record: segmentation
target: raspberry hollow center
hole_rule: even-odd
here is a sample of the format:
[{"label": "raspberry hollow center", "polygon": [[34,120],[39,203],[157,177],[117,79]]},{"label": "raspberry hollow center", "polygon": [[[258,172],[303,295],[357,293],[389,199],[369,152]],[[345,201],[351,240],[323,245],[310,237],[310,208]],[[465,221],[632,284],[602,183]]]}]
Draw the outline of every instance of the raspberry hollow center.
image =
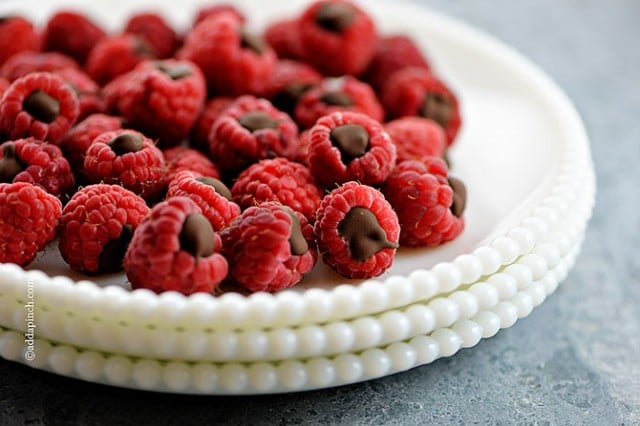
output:
[{"label": "raspberry hollow center", "polygon": [[15,144],[13,143],[6,143],[2,152],[2,159],[0,159],[0,182],[5,183],[11,183],[15,177],[25,168],[17,154]]},{"label": "raspberry hollow center", "polygon": [[37,120],[46,123],[50,123],[56,120],[60,112],[60,108],[59,101],[42,90],[36,90],[24,99],[23,104],[23,109]]},{"label": "raspberry hollow center", "polygon": [[368,151],[369,143],[369,135],[365,128],[359,125],[351,124],[341,126],[337,127],[331,131],[330,137],[331,143],[340,150],[344,164],[348,164],[354,159],[362,156]]},{"label": "raspberry hollow center", "polygon": [[339,33],[348,28],[356,17],[356,12],[350,5],[342,3],[326,3],[317,9],[315,19],[316,23],[321,27],[328,31]]},{"label": "raspberry hollow center", "polygon": [[123,133],[110,141],[108,144],[111,148],[118,156],[122,155],[126,153],[136,152],[140,151],[143,147],[143,141],[141,137],[135,134],[131,133]]},{"label": "raspberry hollow center", "polygon": [[185,251],[196,257],[207,257],[213,254],[214,250],[215,235],[212,227],[208,219],[200,213],[195,213],[187,216],[184,222],[179,238],[181,250]]},{"label": "raspberry hollow center", "polygon": [[453,111],[453,106],[448,98],[438,93],[427,93],[424,97],[423,101],[420,107],[420,115],[435,121],[443,127],[447,126],[451,118]]},{"label": "raspberry hollow center", "polygon": [[217,179],[210,177],[206,176],[202,176],[195,179],[197,181],[206,185],[213,187],[217,194],[218,194],[230,201],[232,201],[232,195],[229,189],[224,183]]},{"label": "raspberry hollow center", "polygon": [[398,244],[389,241],[385,231],[380,225],[376,216],[371,210],[361,207],[353,207],[345,216],[338,226],[338,231],[348,246],[352,258],[358,262],[364,262],[381,250],[387,248],[398,248]]},{"label": "raspberry hollow center", "polygon": [[241,126],[252,132],[259,130],[271,128],[272,129],[278,129],[278,121],[272,117],[267,113],[263,111],[253,111],[247,113],[240,117],[238,121]]},{"label": "raspberry hollow center", "polygon": [[466,207],[467,193],[466,187],[462,181],[454,177],[449,177],[448,182],[451,187],[453,191],[453,202],[450,208],[452,212],[456,217],[460,218],[464,212]]}]

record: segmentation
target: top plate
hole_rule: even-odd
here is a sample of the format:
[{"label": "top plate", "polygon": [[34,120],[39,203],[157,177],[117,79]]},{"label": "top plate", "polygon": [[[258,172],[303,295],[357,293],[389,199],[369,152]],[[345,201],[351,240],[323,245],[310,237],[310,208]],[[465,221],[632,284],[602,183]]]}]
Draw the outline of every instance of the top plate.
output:
[{"label": "top plate", "polygon": [[[493,39],[463,24],[413,5],[394,2],[369,1],[362,5],[377,22],[381,33],[403,33],[412,37],[427,53],[436,71],[458,94],[462,105],[463,128],[451,154],[453,166],[452,173],[466,181],[469,194],[465,232],[453,242],[434,249],[400,249],[391,269],[375,280],[357,281],[345,280],[320,264],[297,287],[275,294],[258,293],[248,296],[230,293],[218,297],[202,294],[187,297],[174,293],[156,295],[146,290],[128,291],[124,274],[116,274],[76,283],[88,277],[70,271],[53,246],[23,273],[0,264],[0,291],[24,295],[26,285],[34,284],[38,295],[38,309],[70,313],[110,323],[141,317],[149,324],[187,329],[233,329],[268,328],[330,322],[384,311],[451,292],[460,286],[474,283],[529,252],[546,237],[545,233],[566,211],[566,200],[583,182],[585,165],[590,162],[586,135],[579,118],[567,98],[545,75],[514,51]],[[186,28],[198,6],[211,1],[181,1],[128,2],[123,0],[87,3],[78,1],[11,0],[0,5],[0,13],[17,12],[25,14],[40,23],[61,7],[83,10],[110,29],[119,30],[132,11],[153,9],[163,14],[178,28]],[[277,18],[296,16],[308,1],[267,2],[245,0],[236,3],[247,14],[250,26],[258,30]]]}]

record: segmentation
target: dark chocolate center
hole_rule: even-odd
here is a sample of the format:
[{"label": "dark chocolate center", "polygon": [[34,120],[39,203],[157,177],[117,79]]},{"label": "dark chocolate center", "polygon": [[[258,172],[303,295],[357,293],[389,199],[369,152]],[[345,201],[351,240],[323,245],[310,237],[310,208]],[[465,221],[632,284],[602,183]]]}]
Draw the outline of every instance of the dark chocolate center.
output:
[{"label": "dark chocolate center", "polygon": [[448,182],[451,187],[453,191],[453,202],[450,208],[452,212],[456,217],[460,218],[464,212],[466,207],[467,193],[466,187],[462,181],[454,177],[449,177]]},{"label": "dark chocolate center", "polygon": [[60,112],[60,108],[59,101],[42,90],[36,90],[24,99],[22,108],[37,120],[46,123],[50,123],[56,120]]},{"label": "dark chocolate center", "polygon": [[208,257],[214,253],[215,235],[212,226],[206,217],[199,213],[195,213],[187,216],[185,220],[179,237],[181,250],[185,251],[196,257]]},{"label": "dark chocolate center", "polygon": [[387,248],[397,248],[399,244],[388,241],[385,230],[381,227],[376,216],[371,210],[361,207],[353,207],[338,225],[338,231],[347,244],[352,258],[358,262],[364,262],[381,250]]},{"label": "dark chocolate center", "polygon": [[218,179],[206,176],[202,176],[195,179],[197,181],[214,188],[217,194],[218,194],[230,201],[232,201],[232,195],[228,187],[222,182]]},{"label": "dark chocolate center", "polygon": [[133,50],[135,55],[139,57],[154,57],[155,55],[153,50],[150,46],[148,42],[141,37],[135,36],[133,43]]},{"label": "dark chocolate center", "polygon": [[17,175],[26,168],[18,156],[16,150],[15,144],[10,142],[4,145],[2,155],[2,159],[0,159],[0,183],[11,183],[15,177]]},{"label": "dark chocolate center", "polygon": [[188,65],[181,63],[172,66],[168,66],[161,62],[157,64],[157,68],[161,71],[167,75],[173,80],[178,80],[191,75],[192,71]]},{"label": "dark chocolate center", "polygon": [[109,241],[104,245],[99,257],[99,263],[98,270],[94,272],[98,274],[116,272],[122,269],[122,265],[125,254],[133,235],[133,226],[125,223],[119,236]]},{"label": "dark chocolate center", "polygon": [[450,100],[444,95],[437,93],[427,93],[424,98],[420,108],[420,115],[426,118],[429,118],[435,121],[443,127],[447,127],[453,112],[453,106]]},{"label": "dark chocolate center", "polygon": [[136,152],[140,151],[143,147],[143,141],[141,137],[135,134],[131,133],[123,133],[118,136],[110,141],[108,144],[115,153],[119,156],[132,152]]},{"label": "dark chocolate center", "polygon": [[266,44],[263,38],[259,36],[250,33],[245,30],[241,30],[241,47],[247,49],[251,50],[260,56],[266,49]]},{"label": "dark chocolate center", "polygon": [[272,117],[267,113],[263,111],[253,111],[247,113],[240,117],[238,121],[241,126],[247,129],[252,132],[258,130],[270,128],[274,129],[278,129],[278,121]]},{"label": "dark chocolate center", "polygon": [[367,152],[369,145],[369,135],[365,128],[359,125],[351,124],[341,126],[337,127],[331,131],[330,137],[332,144],[340,150],[342,159],[345,164],[349,164],[352,160],[361,156]]},{"label": "dark chocolate center", "polygon": [[330,91],[325,93],[320,97],[320,101],[328,105],[337,106],[343,106],[347,107],[353,105],[353,101],[351,97],[347,94],[343,92],[339,91]]},{"label": "dark chocolate center", "polygon": [[309,250],[308,244],[302,232],[301,225],[300,221],[298,217],[293,211],[288,211],[291,218],[291,227],[289,240],[290,246],[291,254],[296,256],[305,254]]},{"label": "dark chocolate center", "polygon": [[287,85],[278,93],[273,97],[272,102],[277,109],[287,112],[292,112],[303,94],[313,87],[313,84],[304,82],[292,82]]},{"label": "dark chocolate center", "polygon": [[356,13],[353,7],[344,3],[326,3],[319,7],[316,13],[315,19],[317,24],[321,27],[332,32],[341,32],[348,27],[356,17]]}]

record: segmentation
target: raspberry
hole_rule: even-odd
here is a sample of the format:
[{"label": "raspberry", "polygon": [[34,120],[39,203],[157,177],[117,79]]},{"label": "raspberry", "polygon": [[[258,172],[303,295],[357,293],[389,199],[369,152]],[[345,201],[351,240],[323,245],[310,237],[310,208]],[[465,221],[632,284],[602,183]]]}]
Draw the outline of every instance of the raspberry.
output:
[{"label": "raspberry", "polygon": [[464,230],[464,220],[462,216],[466,202],[466,191],[463,183],[459,180],[452,177],[447,177],[447,169],[445,163],[437,157],[431,157],[418,161],[411,160],[400,163],[388,179],[383,188],[384,193],[398,215],[401,226],[401,233],[400,240],[401,244],[409,246],[436,246],[456,238]]},{"label": "raspberry", "polygon": [[79,104],[79,113],[78,120],[82,120],[92,114],[101,113],[105,112],[106,107],[100,92],[100,88],[97,83],[90,78],[85,72],[74,68],[65,68],[60,70],[52,71],[53,74],[57,75],[67,82],[72,88],[76,94]]},{"label": "raspberry", "polygon": [[93,46],[106,36],[105,31],[85,16],[73,11],[60,11],[52,16],[47,23],[43,36],[45,50],[50,51],[57,51],[68,55],[76,60],[80,63],[84,63]]},{"label": "raspberry", "polygon": [[74,177],[68,162],[63,156],[59,147],[32,138],[8,141],[0,145],[0,182],[27,182],[41,187],[50,194],[60,198],[74,189]]},{"label": "raspberry", "polygon": [[190,141],[192,146],[202,151],[208,152],[208,137],[214,123],[218,117],[235,99],[231,97],[222,96],[220,97],[214,97],[208,101],[195,123],[192,129]]},{"label": "raspberry", "polygon": [[229,277],[240,286],[254,292],[262,291],[273,292],[291,287],[299,282],[304,274],[310,271],[317,261],[317,252],[313,236],[313,229],[304,216],[275,202],[267,202],[257,206],[248,208],[232,224],[221,232],[224,253],[231,265]]},{"label": "raspberry", "polygon": [[447,144],[452,145],[461,125],[461,118],[457,98],[453,93],[441,80],[424,68],[408,67],[393,74],[383,90],[382,100],[387,112],[391,117],[418,116],[432,119],[442,126],[447,137]]},{"label": "raspberry", "polygon": [[192,61],[201,68],[205,76],[209,91],[222,95],[261,94],[264,90],[265,85],[274,69],[276,61],[276,54],[262,39],[247,32],[242,26],[242,21],[229,12],[223,12],[208,18],[196,25],[194,29],[187,35],[183,48],[178,52],[178,57]]},{"label": "raspberry", "polygon": [[319,84],[322,80],[322,76],[314,69],[310,66],[304,63],[291,60],[279,60],[272,75],[266,91],[266,97],[270,98],[274,106],[278,109],[292,115],[299,100],[302,95],[313,87]]},{"label": "raspberry", "polygon": [[417,159],[426,156],[435,156],[442,157],[445,153],[447,146],[447,141],[442,127],[432,120],[420,117],[405,117],[386,123],[384,127],[394,143],[397,150],[397,163],[407,160]]},{"label": "raspberry", "polygon": [[264,37],[267,42],[274,50],[279,58],[294,59],[299,59],[302,57],[300,41],[298,31],[298,20],[282,20],[271,23],[265,30]]},{"label": "raspberry", "polygon": [[67,132],[61,141],[60,145],[74,172],[77,180],[82,181],[86,181],[87,177],[84,168],[84,159],[87,150],[95,138],[106,132],[122,129],[122,121],[119,117],[114,117],[103,114],[93,114],[80,122]]},{"label": "raspberry", "polygon": [[396,251],[400,228],[396,214],[380,192],[374,188],[354,182],[349,182],[335,189],[323,199],[319,208],[314,228],[319,250],[322,255],[324,262],[340,274],[348,278],[364,279],[378,276],[391,266]]},{"label": "raspberry", "polygon": [[2,77],[0,77],[0,99],[1,99],[3,94],[10,85],[10,82],[6,79]]},{"label": "raspberry", "polygon": [[217,179],[206,176],[202,176],[197,173],[185,170],[177,173],[170,182],[167,194],[167,198],[181,196],[189,198],[199,206],[203,214],[209,221],[216,232],[228,226],[240,213],[241,209],[232,199],[231,192],[222,182]]},{"label": "raspberry", "polygon": [[234,200],[244,209],[268,201],[276,201],[302,214],[312,223],[315,219],[315,214],[323,195],[316,183],[308,168],[301,164],[283,158],[263,160],[247,168],[239,175],[231,190]]},{"label": "raspberry", "polygon": [[331,0],[327,1],[316,1],[306,9],[298,21],[298,36],[300,40],[302,56],[308,62],[326,74],[335,76],[348,75],[358,75],[365,70],[374,54],[377,37],[375,25],[369,16],[357,6],[349,2],[341,0]]},{"label": "raspberry", "polygon": [[28,51],[38,51],[40,48],[40,38],[30,21],[18,16],[0,19],[0,66],[10,58],[18,53]]},{"label": "raspberry", "polygon": [[267,99],[259,99],[249,95],[245,95],[237,99],[219,116],[214,125],[209,136],[209,147],[213,161],[222,169],[226,171],[234,171],[245,167],[262,159],[278,156],[291,157],[296,153],[298,132],[296,125],[287,114],[275,109]]},{"label": "raspberry", "polygon": [[384,111],[373,90],[369,85],[349,76],[344,77],[325,79],[322,83],[303,94],[297,104],[295,110],[295,118],[302,128],[310,128],[321,117],[336,111],[351,111],[368,115],[375,120],[380,121],[384,120]]},{"label": "raspberry", "polygon": [[155,206],[135,231],[124,259],[124,267],[133,289],[146,288],[158,293],[166,291],[176,291],[188,295],[198,292],[212,292],[226,276],[228,271],[228,262],[219,252],[221,244],[220,236],[214,233],[211,225],[194,202],[184,197],[174,197]]},{"label": "raspberry", "polygon": [[42,250],[48,242],[52,241],[55,237],[58,221],[61,215],[62,207],[61,201],[38,187],[25,182],[10,183],[0,183],[0,263],[15,263],[21,266],[26,266],[34,260],[38,251]]},{"label": "raspberry", "polygon": [[201,22],[213,16],[219,15],[223,13],[230,13],[241,22],[244,23],[246,20],[242,12],[237,9],[236,7],[231,4],[216,4],[203,7],[197,11],[192,27],[194,27]]},{"label": "raspberry", "polygon": [[88,186],[79,190],[64,207],[60,221],[60,234],[59,249],[63,258],[73,270],[91,274],[98,274],[114,272],[122,269],[123,258],[134,231],[149,211],[145,201],[133,193],[117,185],[98,184]]},{"label": "raspberry", "polygon": [[107,95],[108,107],[117,114],[122,116],[126,119],[128,126],[140,131],[150,138],[159,139],[159,144],[166,147],[175,145],[182,141],[189,133],[204,105],[206,90],[204,78],[199,68],[189,61],[164,60],[160,61],[143,61],[134,70],[122,77],[115,92],[118,96]]},{"label": "raspberry", "polygon": [[150,46],[144,39],[136,35],[128,34],[120,36],[103,38],[91,51],[86,62],[86,71],[99,85],[104,85],[119,76],[133,69],[137,64],[146,59],[153,59],[154,56]]},{"label": "raspberry", "polygon": [[403,35],[393,35],[379,39],[376,46],[376,50],[373,58],[367,70],[363,80],[367,81],[380,93],[386,83],[394,72],[411,66],[424,68],[428,70],[431,69],[429,63],[420,50],[411,39]]},{"label": "raspberry", "polygon": [[6,132],[10,139],[15,139],[30,136],[56,144],[71,127],[77,119],[79,111],[77,98],[71,87],[59,77],[50,73],[32,73],[13,82],[0,99],[0,131]]},{"label": "raspberry", "polygon": [[191,171],[203,176],[219,179],[220,175],[217,167],[206,157],[200,152],[190,148],[180,146],[165,150],[164,149],[163,154],[167,170],[167,182],[171,181],[176,174],[183,171]]},{"label": "raspberry", "polygon": [[165,21],[163,17],[155,13],[137,13],[130,17],[124,29],[124,33],[137,35],[145,39],[153,51],[156,57],[161,58],[168,58],[172,56],[179,44],[178,36],[171,26]]},{"label": "raspberry", "polygon": [[165,186],[165,167],[162,152],[145,136],[133,130],[117,130],[104,133],[97,137],[88,148],[85,155],[84,168],[91,182],[96,183],[119,184],[148,200],[162,191]]},{"label": "raspberry", "polygon": [[300,133],[298,141],[298,149],[294,160],[306,166],[306,167],[310,167],[309,157],[310,149],[310,129],[306,129]]},{"label": "raspberry", "polygon": [[6,61],[0,69],[0,75],[10,81],[14,81],[19,78],[34,72],[51,72],[67,68],[81,69],[78,63],[68,56],[58,53],[52,52],[46,53],[29,51],[16,54]]},{"label": "raspberry", "polygon": [[382,125],[375,120],[365,115],[351,112],[335,112],[318,120],[316,125],[311,128],[309,135],[310,142],[308,159],[311,172],[318,182],[326,188],[352,180],[356,180],[367,185],[381,184],[395,167],[396,161],[396,149],[388,134],[383,130]]}]

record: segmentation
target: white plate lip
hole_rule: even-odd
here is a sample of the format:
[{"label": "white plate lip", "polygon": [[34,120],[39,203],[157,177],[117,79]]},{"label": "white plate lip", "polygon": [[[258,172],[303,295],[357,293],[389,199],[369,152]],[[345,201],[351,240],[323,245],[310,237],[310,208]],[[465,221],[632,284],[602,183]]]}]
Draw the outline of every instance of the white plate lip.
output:
[{"label": "white plate lip", "polygon": [[[431,16],[434,22],[439,22],[439,31],[445,31],[447,36],[464,38],[473,48],[488,52],[494,50],[504,63],[519,70],[521,74],[538,87],[542,96],[550,101],[560,117],[564,117],[562,130],[564,134],[561,139],[565,142],[564,157],[558,167],[552,172],[554,183],[545,193],[550,194],[561,188],[566,188],[567,181],[576,184],[577,173],[570,165],[576,165],[576,160],[584,160],[575,167],[584,167],[591,162],[586,131],[575,108],[559,87],[536,66],[519,53],[492,37],[461,22],[415,5],[404,4],[403,7],[413,8],[426,16]],[[270,309],[284,314],[290,308],[292,303],[299,303],[311,289],[303,293],[289,290],[285,290],[275,294],[259,293],[245,297],[234,294],[226,294],[218,297],[210,296],[187,297],[177,293],[158,295],[146,292],[149,301],[170,298],[187,310],[194,309],[206,299],[209,309],[218,309],[224,305],[224,309],[235,308],[244,313],[244,318],[233,319],[225,325],[232,329],[259,328],[268,328],[276,326],[291,326],[313,323],[313,319],[286,321],[256,325],[246,322],[246,318],[253,316],[251,300],[260,297],[262,302],[272,305]],[[59,306],[67,304],[73,305],[74,300],[70,300],[76,283],[65,277],[48,277],[34,273],[27,273],[30,279],[36,279],[46,285],[55,280],[60,291],[56,299],[62,302]],[[471,253],[461,256],[471,256],[481,263],[483,259],[477,254],[485,249],[495,251],[491,245],[499,238],[508,238],[516,230],[531,234],[535,246],[536,234],[526,226],[518,225],[502,231],[499,235],[491,235]],[[520,208],[516,208],[513,215],[521,216],[520,224],[526,224],[530,219],[538,221],[541,219],[530,214],[538,207],[542,207],[542,203],[526,199]],[[339,294],[347,287],[361,293],[362,285],[356,286],[346,283],[329,290],[314,290],[323,293],[325,301],[331,308],[338,302]],[[127,298],[140,291],[128,292],[122,289],[103,288],[93,283],[103,299],[118,299]],[[460,256],[449,262],[441,262],[427,271],[440,277],[436,271],[449,270],[460,272],[456,262]],[[397,275],[388,277],[381,281],[369,280],[383,288],[389,283],[399,279],[409,279],[408,276]],[[347,319],[374,312],[363,311],[341,316],[337,312],[330,320]],[[398,306],[389,303],[378,308],[377,312],[382,312]],[[451,283],[446,283],[447,291],[451,291],[463,283],[459,282],[451,289]],[[5,265],[0,265],[0,278],[5,270]],[[504,265],[509,262],[502,258],[499,264]],[[420,299],[406,301],[412,304]],[[117,317],[104,319],[118,321]],[[275,317],[283,317],[276,313]]]}]

